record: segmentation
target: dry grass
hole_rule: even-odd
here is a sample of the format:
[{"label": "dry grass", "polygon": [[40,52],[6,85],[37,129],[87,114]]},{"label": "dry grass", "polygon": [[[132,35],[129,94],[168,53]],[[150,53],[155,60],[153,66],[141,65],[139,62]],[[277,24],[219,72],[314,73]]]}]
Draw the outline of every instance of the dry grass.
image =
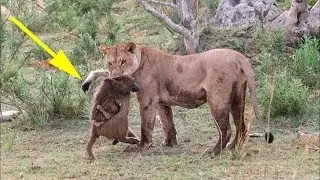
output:
[{"label": "dry grass", "polygon": [[[298,143],[296,134],[287,130],[277,129],[276,138],[274,144],[268,145],[261,139],[251,139],[246,143],[246,147],[242,150],[244,155],[242,158],[234,159],[232,154],[229,150],[225,150],[220,157],[212,157],[203,153],[205,149],[217,141],[218,136],[217,131],[210,117],[206,106],[191,110],[179,108],[174,109],[176,127],[178,132],[179,145],[172,148],[160,146],[163,138],[162,126],[157,121],[154,132],[154,139],[156,147],[145,151],[128,153],[123,151],[128,145],[121,143],[112,147],[111,142],[101,137],[93,149],[97,159],[92,164],[86,159],[85,148],[89,133],[89,119],[83,119],[71,120],[62,124],[60,128],[48,129],[41,131],[28,131],[24,132],[13,128],[14,124],[5,123],[1,125],[1,179],[63,179],[67,178],[80,179],[106,179],[110,178],[119,179],[224,179],[314,179],[319,177],[319,151],[314,149],[308,149],[308,154],[305,154],[305,148]],[[135,101],[131,115],[133,129],[138,135],[140,126],[137,106]],[[12,135],[16,135],[10,150],[3,148]]]},{"label": "dry grass", "polygon": [[[228,150],[223,151],[222,156],[214,157],[204,154],[205,149],[215,144],[218,139],[218,134],[206,105],[196,109],[188,110],[181,108],[174,108],[175,122],[177,131],[178,145],[172,148],[162,147],[161,143],[164,138],[163,130],[159,122],[156,122],[153,136],[156,147],[142,152],[122,152],[129,146],[122,143],[112,146],[110,142],[101,137],[92,149],[97,159],[91,164],[86,156],[85,149],[89,134],[89,119],[78,119],[62,121],[60,125],[42,130],[22,131],[16,122],[1,124],[1,179],[312,179],[319,178],[320,169],[319,165],[320,159],[319,150],[312,148],[308,148],[308,153],[305,153],[308,145],[297,142],[297,136],[294,130],[286,128],[273,129],[276,138],[273,144],[266,144],[263,139],[250,139],[237,158]],[[174,37],[154,18],[136,6],[133,0],[119,1],[115,7],[118,20],[123,26],[118,41],[123,42],[133,41],[141,43],[148,43],[166,50],[177,48]],[[140,119],[137,104],[134,100],[131,111],[132,129],[140,135]],[[69,51],[72,46],[73,42],[68,39],[57,46]],[[252,122],[253,118],[251,107],[247,107],[245,115],[247,123]],[[5,106],[2,106],[2,110],[12,110]],[[222,43],[229,44],[229,38],[222,37],[228,41]],[[245,49],[240,42],[239,49]],[[45,34],[47,38],[51,39],[50,35]],[[319,131],[319,127],[317,124],[315,129]],[[275,119],[271,119],[272,126]],[[220,43],[214,43],[216,47]]]}]

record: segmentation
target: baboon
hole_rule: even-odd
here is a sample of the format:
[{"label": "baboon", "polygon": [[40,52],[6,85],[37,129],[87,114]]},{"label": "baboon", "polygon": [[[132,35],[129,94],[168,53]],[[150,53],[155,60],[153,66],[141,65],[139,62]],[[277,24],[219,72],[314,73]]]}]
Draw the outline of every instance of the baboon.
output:
[{"label": "baboon", "polygon": [[128,117],[130,102],[130,91],[135,92],[140,90],[140,88],[134,81],[136,80],[131,76],[123,76],[113,79],[107,78],[108,74],[107,72],[101,72],[97,71],[97,72],[89,74],[82,86],[83,91],[86,92],[91,84],[86,84],[99,77],[104,76],[106,77],[102,82],[94,96],[92,107],[90,120],[91,122],[91,134],[87,146],[87,152],[91,160],[93,160],[94,156],[92,152],[92,148],[96,140],[99,136],[103,136],[109,139],[114,139],[113,145],[117,143],[118,141],[126,143],[134,144],[138,144],[140,141],[136,134],[129,128]]}]

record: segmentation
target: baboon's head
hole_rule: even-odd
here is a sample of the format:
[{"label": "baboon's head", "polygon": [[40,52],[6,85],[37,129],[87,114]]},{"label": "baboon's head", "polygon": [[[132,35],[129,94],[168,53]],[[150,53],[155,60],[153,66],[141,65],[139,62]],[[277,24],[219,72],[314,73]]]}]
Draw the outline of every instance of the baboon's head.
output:
[{"label": "baboon's head", "polygon": [[125,93],[136,92],[141,90],[140,86],[136,83],[135,84],[135,80],[132,76],[128,75],[123,75],[125,76],[120,76],[116,78],[112,79],[114,84],[113,83],[113,88],[120,92]]}]

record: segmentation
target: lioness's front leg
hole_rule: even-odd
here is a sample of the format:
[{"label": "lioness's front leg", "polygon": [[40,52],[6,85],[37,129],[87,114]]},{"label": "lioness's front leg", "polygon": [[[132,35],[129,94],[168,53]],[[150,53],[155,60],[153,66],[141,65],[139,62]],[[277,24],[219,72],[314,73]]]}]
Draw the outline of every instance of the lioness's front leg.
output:
[{"label": "lioness's front leg", "polygon": [[154,126],[155,119],[158,103],[159,102],[154,99],[150,99],[146,100],[139,100],[141,121],[141,137],[140,146],[143,147],[147,146],[147,147],[152,145],[152,133]]},{"label": "lioness's front leg", "polygon": [[164,145],[169,146],[173,146],[177,144],[176,133],[175,125],[174,124],[173,119],[172,108],[169,106],[160,105],[158,111],[159,112],[161,121],[163,125],[163,129],[165,133],[165,136]]}]

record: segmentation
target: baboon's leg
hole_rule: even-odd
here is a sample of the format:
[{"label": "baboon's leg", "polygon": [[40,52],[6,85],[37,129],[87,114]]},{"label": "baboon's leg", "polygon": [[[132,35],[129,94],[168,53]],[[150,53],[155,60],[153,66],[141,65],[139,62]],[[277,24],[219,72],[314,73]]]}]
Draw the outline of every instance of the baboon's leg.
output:
[{"label": "baboon's leg", "polygon": [[124,138],[118,141],[120,141],[125,143],[134,144],[139,144],[140,142],[141,141],[137,138],[133,137],[126,137]]},{"label": "baboon's leg", "polygon": [[126,140],[127,141],[132,144],[138,144],[140,143],[140,139],[138,137],[132,130],[129,126],[128,129]]},{"label": "baboon's leg", "polygon": [[98,137],[95,133],[93,129],[92,128],[89,140],[87,146],[86,150],[87,150],[88,155],[91,160],[94,160],[95,158],[92,152],[92,148]]},{"label": "baboon's leg", "polygon": [[[129,126],[128,128],[127,137],[123,139],[125,140],[120,140],[123,142],[125,141],[125,142],[133,144],[137,144],[141,141],[139,139],[138,137],[130,128]],[[119,142],[118,140],[114,140],[112,144],[113,145],[117,144]],[[138,143],[136,143],[137,141]]]},{"label": "baboon's leg", "polygon": [[234,121],[236,129],[236,134],[234,139],[231,144],[227,145],[229,149],[233,149],[238,142],[239,145],[243,145],[242,144],[245,140],[247,130],[246,125],[244,121],[244,117],[245,101],[245,97],[246,83],[244,83],[241,88],[237,91],[233,99],[231,106],[231,111]]},{"label": "baboon's leg", "polygon": [[177,144],[176,133],[175,124],[174,126],[172,110],[171,106],[168,106],[160,105],[158,109],[158,110],[162,124],[163,124],[163,129],[165,133],[165,137],[164,144],[167,146],[173,146]]},{"label": "baboon's leg", "polygon": [[113,116],[111,114],[106,112],[104,108],[100,105],[97,105],[97,109],[104,115],[107,120],[111,118]]},{"label": "baboon's leg", "polygon": [[139,139],[138,136],[134,133],[130,127],[128,127],[127,137],[133,137]]}]

